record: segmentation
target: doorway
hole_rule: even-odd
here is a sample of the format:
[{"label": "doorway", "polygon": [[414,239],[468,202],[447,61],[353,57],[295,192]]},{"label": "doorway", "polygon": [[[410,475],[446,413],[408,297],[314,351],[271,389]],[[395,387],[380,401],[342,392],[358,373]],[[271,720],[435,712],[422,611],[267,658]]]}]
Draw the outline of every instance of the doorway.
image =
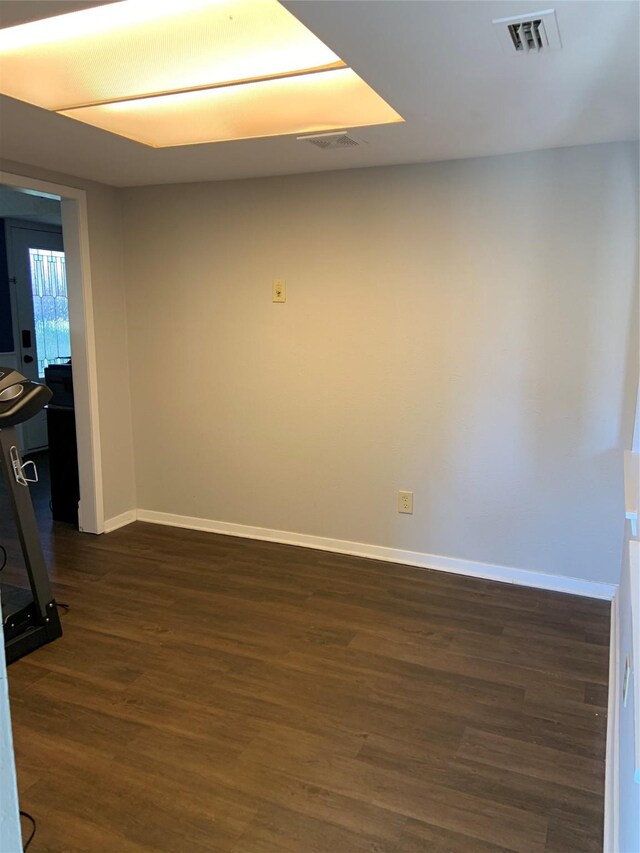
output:
[{"label": "doorway", "polygon": [[[26,197],[37,197],[41,200],[58,202],[61,212],[68,306],[69,337],[73,356],[74,389],[80,495],[78,525],[81,532],[100,533],[104,532],[104,518],[95,348],[86,191],[79,189],[0,171],[0,187],[16,191]],[[1,357],[6,366],[13,367],[24,373],[24,354],[31,355],[35,361],[26,363],[37,367],[36,355],[22,347],[21,327],[18,341],[12,341],[12,353],[7,351],[7,344],[0,347],[4,351]],[[52,253],[61,249],[41,245],[28,247]],[[56,230],[38,227],[34,230],[52,233]],[[37,321],[34,331],[37,352]],[[58,259],[54,254],[46,257]],[[24,230],[33,227],[31,222]],[[0,317],[0,334],[3,326]]]}]

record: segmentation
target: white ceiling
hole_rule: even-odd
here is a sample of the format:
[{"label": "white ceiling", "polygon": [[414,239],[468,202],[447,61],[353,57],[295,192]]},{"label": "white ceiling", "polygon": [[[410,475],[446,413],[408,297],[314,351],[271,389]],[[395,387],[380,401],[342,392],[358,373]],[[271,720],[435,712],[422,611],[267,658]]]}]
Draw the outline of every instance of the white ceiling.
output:
[{"label": "white ceiling", "polygon": [[[563,44],[562,50],[534,55],[510,55],[502,50],[491,22],[495,18],[540,11],[550,6],[548,0],[322,0],[284,0],[284,5],[328,45],[407,120],[404,124],[354,129],[353,135],[363,142],[359,147],[323,151],[289,136],[155,150],[6,97],[0,97],[0,157],[121,186],[225,179],[463,158],[582,144],[638,139],[639,118],[639,8],[637,0],[559,0],[554,4]],[[100,3],[72,3],[53,0],[0,0],[0,27]]]}]

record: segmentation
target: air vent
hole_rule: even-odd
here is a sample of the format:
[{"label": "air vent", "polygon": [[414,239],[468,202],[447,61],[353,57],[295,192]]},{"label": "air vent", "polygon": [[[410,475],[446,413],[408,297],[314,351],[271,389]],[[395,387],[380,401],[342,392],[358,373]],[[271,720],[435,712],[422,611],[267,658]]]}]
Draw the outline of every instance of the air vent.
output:
[{"label": "air vent", "polygon": [[298,141],[307,142],[323,150],[342,148],[350,148],[359,146],[360,142],[345,132],[339,132],[337,133],[328,133],[297,137]]},{"label": "air vent", "polygon": [[522,55],[560,49],[562,45],[554,9],[550,9],[541,12],[518,16],[493,20],[493,24],[504,50],[513,55]]},{"label": "air vent", "polygon": [[540,29],[542,23],[541,19],[531,21],[527,21],[520,24],[512,24],[507,27],[509,31],[516,51],[540,50],[546,42],[544,27],[543,25],[541,34]]}]

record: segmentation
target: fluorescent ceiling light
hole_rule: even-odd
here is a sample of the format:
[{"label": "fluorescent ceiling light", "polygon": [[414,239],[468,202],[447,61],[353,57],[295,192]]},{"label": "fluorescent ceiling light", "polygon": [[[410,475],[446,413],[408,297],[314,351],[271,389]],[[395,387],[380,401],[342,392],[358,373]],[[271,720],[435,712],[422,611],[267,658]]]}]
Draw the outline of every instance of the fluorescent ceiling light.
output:
[{"label": "fluorescent ceiling light", "polygon": [[270,136],[302,133],[388,122],[389,106],[349,68],[298,76],[260,82],[87,107],[62,112],[67,116],[156,147],[260,137],[265,135],[266,127]]},{"label": "fluorescent ceiling light", "polygon": [[326,46],[276,0],[127,0],[0,30],[0,93],[51,110],[153,146],[165,146],[305,132],[400,121],[404,120]]}]

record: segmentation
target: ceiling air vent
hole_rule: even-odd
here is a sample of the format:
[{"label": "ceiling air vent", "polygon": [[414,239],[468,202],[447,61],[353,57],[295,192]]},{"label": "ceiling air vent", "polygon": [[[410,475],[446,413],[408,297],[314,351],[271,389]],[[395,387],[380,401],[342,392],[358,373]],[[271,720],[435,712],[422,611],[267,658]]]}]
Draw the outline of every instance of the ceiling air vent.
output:
[{"label": "ceiling air vent", "polygon": [[518,16],[493,20],[493,24],[504,50],[511,54],[520,55],[557,50],[562,47],[555,12],[552,8],[541,12]]},{"label": "ceiling air vent", "polygon": [[342,148],[350,148],[359,146],[360,142],[346,132],[339,132],[335,133],[327,133],[310,135],[297,137],[297,140],[307,142],[323,150]]}]

